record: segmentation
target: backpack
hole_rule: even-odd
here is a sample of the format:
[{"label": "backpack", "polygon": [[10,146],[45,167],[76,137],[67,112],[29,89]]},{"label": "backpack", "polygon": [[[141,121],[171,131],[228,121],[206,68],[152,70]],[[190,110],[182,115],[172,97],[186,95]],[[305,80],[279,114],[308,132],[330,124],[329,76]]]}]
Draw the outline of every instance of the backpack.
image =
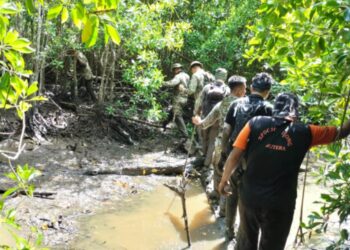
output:
[{"label": "backpack", "polygon": [[250,119],[256,116],[263,115],[261,116],[268,115],[272,115],[267,112],[266,107],[268,106],[266,102],[264,101],[255,102],[255,103],[250,102],[249,97],[247,96],[238,101],[234,111],[235,121],[235,125],[229,139],[229,144],[230,152],[232,149],[232,145],[243,128]]},{"label": "backpack", "polygon": [[203,101],[203,104],[202,113],[204,117],[207,116],[216,104],[223,100],[227,93],[226,92],[226,88],[225,84],[216,82],[211,82],[208,88],[209,88],[207,92]]},{"label": "backpack", "polygon": [[213,83],[215,80],[215,78],[210,72],[204,71],[204,78],[203,87],[207,85],[208,84]]}]

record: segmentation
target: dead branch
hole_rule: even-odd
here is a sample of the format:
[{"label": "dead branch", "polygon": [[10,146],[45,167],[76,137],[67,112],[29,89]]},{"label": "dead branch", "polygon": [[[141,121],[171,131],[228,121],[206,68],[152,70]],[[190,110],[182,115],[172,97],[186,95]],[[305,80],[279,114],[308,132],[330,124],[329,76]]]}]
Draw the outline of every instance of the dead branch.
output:
[{"label": "dead branch", "polygon": [[182,165],[177,167],[167,167],[147,168],[123,168],[120,170],[89,170],[84,172],[83,174],[86,175],[90,176],[103,175],[122,175],[135,176],[152,175],[150,174],[159,175],[167,175],[165,176],[174,175],[180,175],[183,173],[183,169]]},{"label": "dead branch", "polygon": [[145,121],[133,118],[129,118],[124,116],[118,115],[113,115],[114,118],[118,118],[123,119],[134,122],[142,124],[149,126],[158,128],[162,128],[162,126],[160,125]]}]

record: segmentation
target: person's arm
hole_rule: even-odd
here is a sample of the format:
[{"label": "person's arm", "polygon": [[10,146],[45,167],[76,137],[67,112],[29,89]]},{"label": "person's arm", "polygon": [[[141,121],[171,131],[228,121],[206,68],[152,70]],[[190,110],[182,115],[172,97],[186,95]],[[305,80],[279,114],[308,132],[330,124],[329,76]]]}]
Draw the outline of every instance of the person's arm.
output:
[{"label": "person's arm", "polygon": [[172,80],[165,82],[164,81],[164,86],[167,87],[175,87],[181,83],[181,79],[180,79],[179,75],[176,75]]},{"label": "person's arm", "polygon": [[224,125],[222,138],[221,145],[221,152],[225,154],[226,154],[227,145],[229,141],[230,136],[232,132],[232,126],[229,124],[225,122]]},{"label": "person's arm", "polygon": [[220,109],[220,103],[217,103],[207,116],[202,120],[201,118],[197,116],[192,118],[192,120],[194,124],[202,129],[206,129],[212,126],[219,120],[221,116]]},{"label": "person's arm", "polygon": [[219,185],[218,190],[221,195],[228,195],[229,193],[225,190],[225,186],[229,184],[229,180],[234,171],[239,163],[242,156],[247,147],[250,134],[250,125],[251,124],[247,123],[238,136],[234,144],[234,148],[231,152],[224,166],[224,170],[222,178]]},{"label": "person's arm", "polygon": [[193,114],[196,115],[201,115],[203,103],[207,93],[207,89],[205,88],[203,88],[201,92],[199,97],[195,100],[195,105]]},{"label": "person's arm", "polygon": [[230,194],[229,192],[225,190],[225,186],[229,185],[229,180],[231,176],[235,170],[240,161],[241,158],[244,152],[244,151],[238,148],[234,148],[231,152],[225,164],[222,178],[218,187],[218,190],[221,195],[225,195],[225,196]]},{"label": "person's arm", "polygon": [[231,134],[235,124],[235,117],[234,115],[236,107],[236,102],[233,102],[230,106],[225,118],[225,120],[223,132],[223,136],[221,146],[222,150],[222,154],[226,154],[227,145],[228,145]]},{"label": "person's arm", "polygon": [[311,133],[312,140],[311,141],[310,147],[329,144],[338,140],[340,140],[346,137],[350,134],[350,120],[349,120],[344,123],[342,127],[337,128],[334,126],[323,126],[309,125],[309,126]]},{"label": "person's arm", "polygon": [[187,92],[190,96],[195,94],[193,93],[195,93],[198,86],[198,84],[199,80],[197,75],[195,74],[193,74],[190,80]]}]

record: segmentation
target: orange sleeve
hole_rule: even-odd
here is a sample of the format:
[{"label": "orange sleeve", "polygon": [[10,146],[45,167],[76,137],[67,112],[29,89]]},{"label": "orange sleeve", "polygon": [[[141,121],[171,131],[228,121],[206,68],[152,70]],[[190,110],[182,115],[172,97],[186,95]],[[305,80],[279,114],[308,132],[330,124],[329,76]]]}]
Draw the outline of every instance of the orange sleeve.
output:
[{"label": "orange sleeve", "polygon": [[251,128],[250,127],[249,122],[248,122],[241,131],[235,141],[233,145],[233,147],[234,147],[238,148],[242,150],[246,150],[249,136],[251,132]]},{"label": "orange sleeve", "polygon": [[310,147],[324,144],[328,144],[332,142],[333,142],[336,137],[337,133],[337,128],[333,126],[323,126],[309,125],[311,132],[312,137],[312,141]]}]

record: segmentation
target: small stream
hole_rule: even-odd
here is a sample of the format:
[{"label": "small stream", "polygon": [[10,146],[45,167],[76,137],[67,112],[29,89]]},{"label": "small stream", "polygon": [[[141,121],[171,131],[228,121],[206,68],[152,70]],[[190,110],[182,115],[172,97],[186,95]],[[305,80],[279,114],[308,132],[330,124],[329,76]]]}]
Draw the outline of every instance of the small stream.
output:
[{"label": "small stream", "polygon": [[[187,240],[184,228],[184,222],[182,216],[182,210],[181,199],[172,191],[164,186],[160,185],[152,192],[141,194],[131,200],[123,201],[115,209],[105,211],[81,221],[82,225],[80,235],[73,245],[71,249],[92,250],[119,250],[126,249],[130,250],[143,249],[184,249],[187,245]],[[186,204],[188,213],[190,232],[193,245],[191,249],[227,249],[224,237],[224,228],[223,224],[216,220],[207,201],[207,197],[199,183],[195,182],[189,185],[189,189],[186,193]]]},{"label": "small stream", "polygon": [[[157,250],[185,249],[187,244],[182,215],[181,199],[174,192],[164,186],[160,185],[150,192],[145,192],[128,200],[121,202],[113,208],[107,208],[92,217],[86,217],[80,221],[81,225],[77,239],[70,249],[85,250],[135,250],[142,249]],[[204,191],[198,182],[194,182],[188,187],[186,204],[188,211],[190,231],[194,250],[199,249],[203,250],[233,249],[233,243],[227,244],[224,237],[224,219],[215,219]],[[296,249],[302,250],[313,249],[324,249],[337,237],[336,230],[338,225],[335,217],[326,237],[315,235],[310,239],[306,238],[306,244],[295,247],[294,242],[299,223],[301,196],[302,185],[299,185],[299,192],[294,219],[285,250]],[[306,189],[304,212],[304,221],[307,221],[307,215],[316,210],[320,207],[314,202],[324,190],[320,186],[313,184],[315,180],[309,179]]]}]

